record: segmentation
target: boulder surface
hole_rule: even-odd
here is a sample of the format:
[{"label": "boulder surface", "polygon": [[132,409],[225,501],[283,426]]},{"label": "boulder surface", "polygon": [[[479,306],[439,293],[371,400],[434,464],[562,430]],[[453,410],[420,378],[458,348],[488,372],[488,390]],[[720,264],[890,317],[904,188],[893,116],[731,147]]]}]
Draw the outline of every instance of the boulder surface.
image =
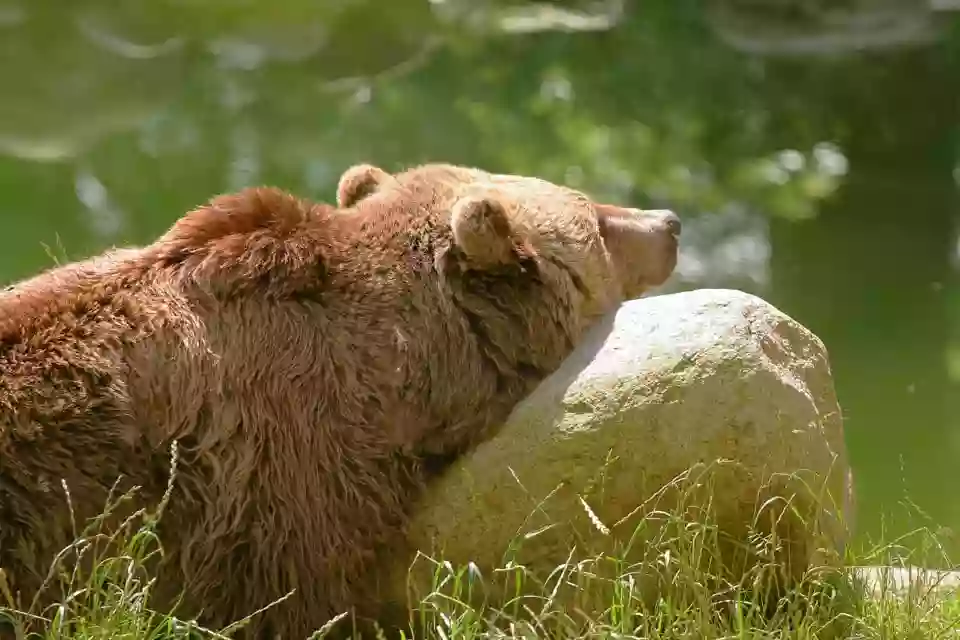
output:
[{"label": "boulder surface", "polygon": [[[543,576],[568,561],[574,547],[586,553],[615,553],[633,558],[649,557],[650,544],[637,544],[640,539],[659,540],[660,555],[666,540],[653,525],[659,511],[678,511],[680,504],[702,515],[707,507],[724,541],[716,544],[727,564],[747,574],[752,566],[735,553],[740,543],[754,549],[753,559],[773,558],[793,579],[816,563],[830,564],[851,531],[852,480],[847,463],[841,416],[825,346],[812,332],[759,297],[733,290],[711,289],[657,296],[628,302],[598,325],[579,349],[515,409],[498,433],[460,460],[432,486],[412,522],[405,553],[400,553],[387,581],[393,597],[422,596],[436,567],[421,558],[410,567],[414,551],[461,566],[473,562],[481,574],[488,598],[499,581],[493,571],[511,561]],[[775,556],[764,556],[751,532],[780,535]]]}]

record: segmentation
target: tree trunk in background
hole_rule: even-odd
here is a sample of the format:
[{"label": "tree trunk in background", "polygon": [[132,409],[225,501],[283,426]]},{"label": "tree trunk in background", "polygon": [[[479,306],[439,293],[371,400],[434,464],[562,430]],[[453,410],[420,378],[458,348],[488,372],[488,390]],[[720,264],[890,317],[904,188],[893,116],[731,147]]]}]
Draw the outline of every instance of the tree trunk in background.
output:
[{"label": "tree trunk in background", "polygon": [[957,120],[955,80],[935,56],[917,52],[864,59],[846,66],[828,87],[806,86],[824,95],[806,97],[825,101],[831,118],[846,132],[837,141],[849,161],[849,171],[839,191],[823,205],[817,219],[799,224],[778,220],[771,225],[773,301],[819,334],[830,349],[856,482],[859,508],[858,533],[876,536],[881,512],[902,516],[886,521],[889,535],[907,530],[899,500],[906,494],[941,525],[960,525],[955,496],[958,440],[954,435],[958,422],[952,418],[946,351],[952,333],[948,310],[949,296],[956,295],[950,257],[955,248],[956,186],[952,175],[955,143],[950,137]]}]

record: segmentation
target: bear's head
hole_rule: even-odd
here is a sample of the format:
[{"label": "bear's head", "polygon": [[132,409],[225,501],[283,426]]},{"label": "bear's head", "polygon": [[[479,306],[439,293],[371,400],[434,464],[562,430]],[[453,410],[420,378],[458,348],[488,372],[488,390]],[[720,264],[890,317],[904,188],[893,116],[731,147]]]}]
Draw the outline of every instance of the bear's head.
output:
[{"label": "bear's head", "polygon": [[676,266],[681,225],[678,217],[668,210],[642,210],[595,202],[580,191],[533,177],[496,174],[473,168],[443,164],[427,164],[394,174],[364,163],[350,168],[341,177],[336,195],[341,209],[388,210],[400,199],[426,216],[441,216],[440,222],[450,225],[453,248],[460,252],[469,268],[483,270],[532,260],[550,278],[581,298],[581,315],[592,316],[606,313],[625,299],[635,298],[666,281]]}]

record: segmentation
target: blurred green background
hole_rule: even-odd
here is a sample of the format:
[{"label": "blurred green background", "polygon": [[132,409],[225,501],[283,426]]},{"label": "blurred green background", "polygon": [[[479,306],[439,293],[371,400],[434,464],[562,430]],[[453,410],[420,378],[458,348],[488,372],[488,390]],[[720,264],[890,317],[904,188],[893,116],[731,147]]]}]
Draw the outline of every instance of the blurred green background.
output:
[{"label": "blurred green background", "polygon": [[64,258],[78,258],[112,245],[148,242],[187,210],[215,193],[268,182],[316,199],[332,200],[339,173],[353,162],[368,161],[389,169],[437,159],[565,182],[609,201],[675,209],[685,220],[684,246],[677,274],[664,291],[710,286],[735,287],[761,295],[818,332],[830,349],[857,484],[861,536],[904,527],[906,496],[946,533],[960,527],[957,470],[960,465],[960,288],[957,281],[960,144],[960,0],[610,0],[563,2],[480,0],[114,0],[0,0],[0,283],[15,281]]}]

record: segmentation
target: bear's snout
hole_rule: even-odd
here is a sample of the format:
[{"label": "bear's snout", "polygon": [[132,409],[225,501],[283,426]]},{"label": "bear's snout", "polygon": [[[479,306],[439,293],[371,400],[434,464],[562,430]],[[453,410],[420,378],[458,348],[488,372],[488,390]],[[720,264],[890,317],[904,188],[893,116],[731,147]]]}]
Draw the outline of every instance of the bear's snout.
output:
[{"label": "bear's snout", "polygon": [[663,284],[671,275],[677,263],[680,237],[682,226],[679,216],[671,210],[657,209],[622,208],[609,205],[597,205],[596,210],[599,218],[600,230],[624,289],[624,295],[629,299],[639,297],[650,288]]},{"label": "bear's snout", "polygon": [[656,210],[652,212],[659,215],[670,233],[676,237],[679,238],[682,232],[682,224],[678,215],[670,210]]},{"label": "bear's snout", "polygon": [[651,210],[631,209],[630,211],[639,218],[647,220],[650,224],[655,225],[676,238],[680,237],[682,230],[682,224],[678,215],[671,210],[665,209],[655,209]]}]

